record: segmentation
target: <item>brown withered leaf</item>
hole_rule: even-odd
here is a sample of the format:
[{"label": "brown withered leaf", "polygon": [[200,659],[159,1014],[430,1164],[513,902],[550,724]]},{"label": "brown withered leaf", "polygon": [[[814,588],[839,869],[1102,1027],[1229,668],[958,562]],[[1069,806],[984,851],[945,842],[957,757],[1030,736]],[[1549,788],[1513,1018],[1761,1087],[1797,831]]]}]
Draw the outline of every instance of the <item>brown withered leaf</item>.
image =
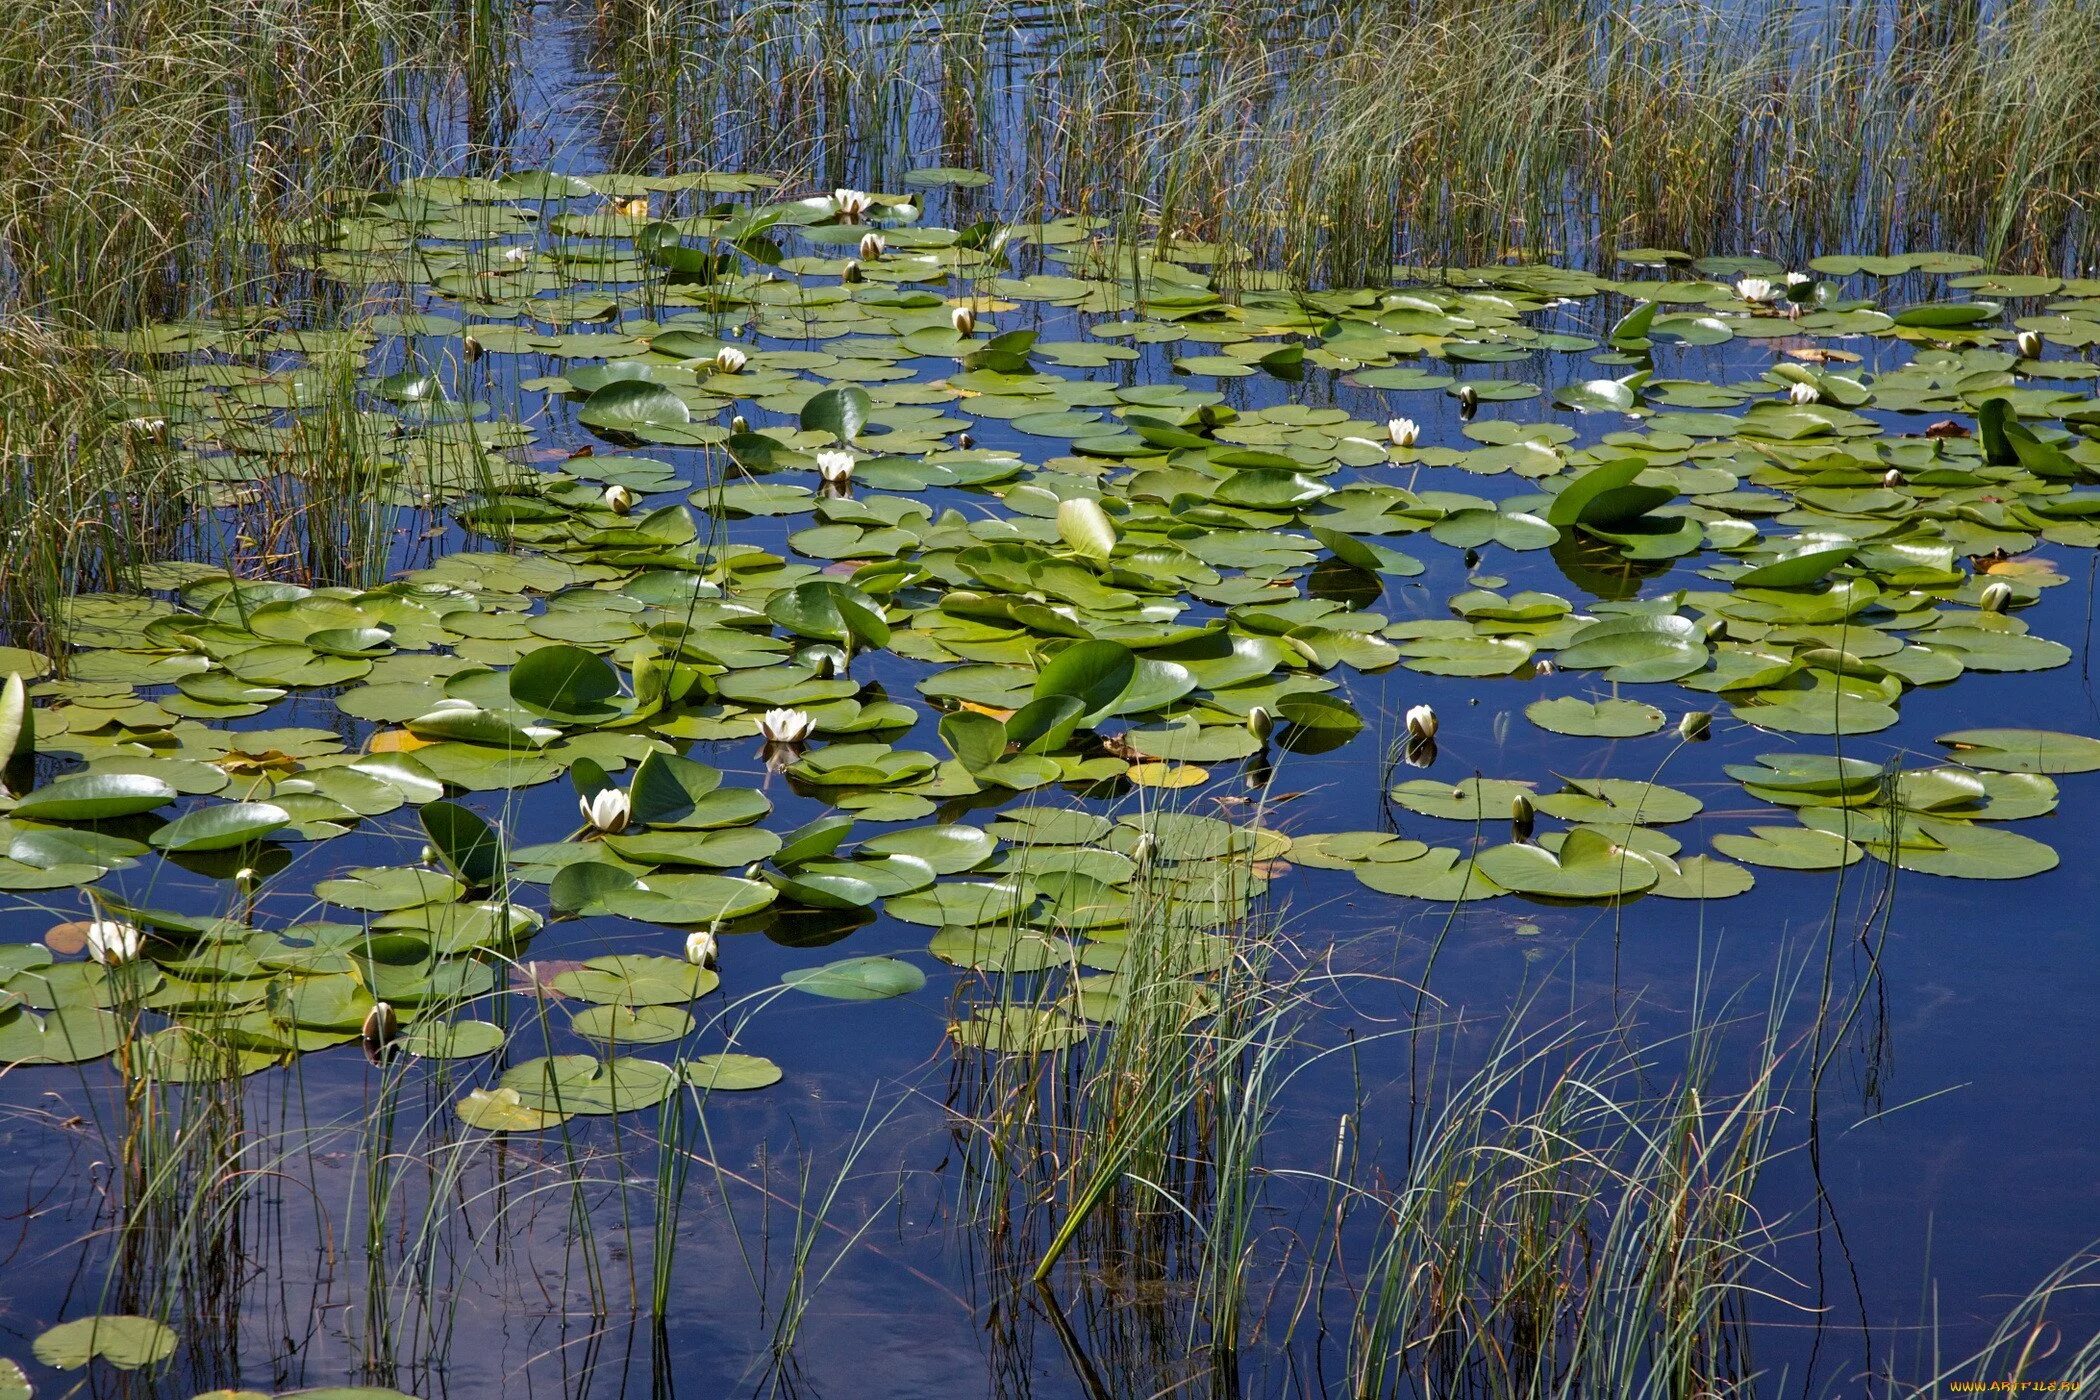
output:
[{"label": "brown withered leaf", "polygon": [[52,952],[64,955],[78,954],[86,948],[86,933],[89,926],[88,921],[70,921],[54,925],[47,930],[42,941]]}]

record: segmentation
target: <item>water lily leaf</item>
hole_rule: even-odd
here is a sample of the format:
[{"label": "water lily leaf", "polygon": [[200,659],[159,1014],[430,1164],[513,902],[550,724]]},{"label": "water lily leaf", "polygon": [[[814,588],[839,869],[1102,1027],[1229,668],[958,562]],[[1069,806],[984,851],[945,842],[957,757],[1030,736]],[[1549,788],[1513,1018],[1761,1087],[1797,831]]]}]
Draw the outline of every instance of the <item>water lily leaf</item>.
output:
[{"label": "water lily leaf", "polygon": [[1782,588],[1805,587],[1821,581],[1833,569],[1849,560],[1858,548],[1853,544],[1843,544],[1834,546],[1813,545],[1786,552],[1737,576],[1733,581],[1737,587]]},{"label": "water lily leaf", "polygon": [[618,1057],[602,1062],[589,1055],[559,1055],[530,1060],[504,1071],[498,1087],[517,1093],[521,1106],[548,1114],[605,1116],[656,1106],[676,1091],[680,1078],[666,1065],[633,1057]]},{"label": "water lily leaf", "polygon": [[1964,879],[2017,880],[2055,868],[2059,857],[2052,847],[2009,830],[1965,822],[1906,815],[1894,824],[1885,816],[1835,809],[1811,809],[1800,814],[1804,823],[1814,829],[1852,838],[1869,854],[1909,871]]},{"label": "water lily leaf", "polygon": [[398,1043],[404,1051],[421,1057],[439,1059],[466,1059],[494,1053],[503,1047],[505,1040],[503,1028],[491,1022],[467,1019],[452,1021],[420,1021],[403,1033]]},{"label": "water lily leaf", "polygon": [[1999,772],[2041,774],[2066,774],[2100,771],[2100,739],[2053,731],[2013,728],[1976,728],[1941,734],[1935,742],[1949,746],[1960,761],[1970,766]]},{"label": "water lily leaf", "polygon": [[984,925],[1011,921],[1035,899],[1031,884],[1013,881],[943,883],[886,901],[885,912],[895,919],[935,927]]},{"label": "water lily leaf", "polygon": [[792,969],[781,977],[782,984],[815,995],[831,999],[857,1001],[886,999],[913,993],[925,987],[925,974],[912,964],[884,956],[864,956],[845,959],[816,967]]},{"label": "water lily leaf", "polygon": [[623,860],[642,866],[692,866],[719,869],[740,868],[773,857],[781,847],[781,837],[762,828],[751,827],[716,831],[664,830],[602,837],[604,845]]},{"label": "water lily leaf", "polygon": [[655,1044],[679,1040],[691,1033],[695,1024],[691,1014],[678,1005],[628,1005],[615,1003],[587,1006],[571,1017],[571,1030],[584,1038],[609,1044]]},{"label": "water lily leaf", "polygon": [[799,867],[794,872],[764,871],[761,877],[790,903],[806,908],[842,910],[871,907],[882,895],[874,884],[845,873],[814,873]]},{"label": "water lily leaf", "polygon": [[[100,1060],[117,1050],[123,1041],[123,1026],[115,1016],[95,1005],[69,1004],[48,1008],[48,1014],[40,1017],[17,1005],[13,1009],[0,1011],[0,1065],[29,1064],[75,1064]],[[57,967],[38,975],[48,978],[57,975]],[[12,991],[26,994],[18,978]],[[55,1000],[47,996],[36,1000]]]},{"label": "water lily leaf", "polygon": [[1468,778],[1455,784],[1428,779],[1409,780],[1396,785],[1391,792],[1392,800],[1409,810],[1429,816],[1468,822],[1500,823],[1509,821],[1514,798],[1532,798],[1534,785],[1527,781]]},{"label": "water lily leaf", "polygon": [[454,1106],[457,1116],[468,1126],[494,1132],[535,1131],[566,1121],[570,1113],[540,1107],[537,1100],[529,1106],[517,1089],[499,1087],[492,1090],[472,1090]]},{"label": "water lily leaf", "polygon": [[1005,1006],[975,1009],[968,1018],[950,1024],[948,1032],[959,1046],[999,1053],[1040,1054],[1066,1049],[1085,1038],[1089,1028],[1061,1007]]},{"label": "water lily leaf", "polygon": [[1751,865],[1802,871],[1832,870],[1851,865],[1864,857],[1861,848],[1844,837],[1803,827],[1754,826],[1748,834],[1723,834],[1712,838],[1715,849],[1734,860]]},{"label": "water lily leaf", "polygon": [[1357,879],[1371,889],[1388,894],[1445,903],[1467,902],[1497,897],[1507,892],[1477,867],[1476,861],[1461,859],[1458,851],[1434,846],[1413,859],[1391,862],[1369,862],[1353,867]]},{"label": "water lily leaf", "polygon": [[557,645],[538,648],[520,657],[509,676],[509,696],[516,704],[538,715],[565,725],[597,725],[621,716],[619,675],[602,656],[575,646]]},{"label": "water lily leaf", "polygon": [[803,582],[771,599],[766,606],[767,617],[796,635],[848,645],[862,645],[878,648],[888,646],[892,634],[879,603],[862,591],[839,580],[822,579]]},{"label": "water lily leaf", "polygon": [[1068,697],[1077,700],[1081,707],[1079,722],[1088,726],[1110,713],[1137,676],[1137,658],[1129,648],[1115,641],[1081,641],[1058,652],[1038,672],[1034,686],[1034,698]]},{"label": "water lily leaf", "polygon": [[502,883],[506,859],[501,838],[490,824],[470,810],[448,800],[426,804],[417,815],[441,861],[470,888],[486,889]]},{"label": "water lily leaf", "polygon": [[0,684],[0,768],[14,764],[33,754],[36,748],[35,711],[29,700],[24,679],[19,672],[10,672],[5,682]]},{"label": "water lily leaf", "polygon": [[1754,876],[1741,866],[1702,855],[1678,861],[1655,855],[1644,856],[1659,869],[1660,877],[1647,893],[1660,898],[1695,900],[1729,898],[1748,892],[1755,884]]},{"label": "water lily leaf", "polygon": [[800,426],[805,431],[829,433],[841,443],[849,443],[859,436],[867,424],[873,405],[867,391],[853,385],[842,385],[823,390],[811,396],[800,410]]},{"label": "water lily leaf", "polygon": [[1692,795],[1660,784],[1637,780],[1568,778],[1566,790],[1536,798],[1536,810],[1573,822],[1608,824],[1629,823],[1651,825],[1668,825],[1688,820],[1703,810],[1703,803]]},{"label": "water lily leaf", "polygon": [[1558,734],[1591,737],[1632,737],[1655,733],[1664,726],[1665,716],[1662,711],[1652,706],[1624,699],[1610,699],[1593,702],[1574,697],[1558,697],[1533,702],[1525,708],[1526,717],[1539,727]]},{"label": "water lily leaf", "polygon": [[50,1328],[37,1337],[32,1347],[39,1362],[61,1370],[77,1370],[98,1358],[122,1370],[135,1370],[154,1366],[172,1355],[179,1338],[171,1328],[155,1319],[130,1315],[105,1315],[79,1319]]},{"label": "water lily leaf", "polygon": [[784,1077],[781,1068],[770,1059],[760,1056],[736,1053],[717,1053],[697,1057],[687,1062],[683,1071],[686,1082],[701,1090],[720,1091],[747,1091],[761,1089],[779,1082]]},{"label": "water lily leaf", "polygon": [[640,826],[702,829],[738,825],[764,816],[771,803],[755,790],[721,790],[722,773],[717,769],[674,754],[657,751],[646,756],[637,766],[629,786],[630,822]]},{"label": "water lily leaf", "polygon": [[172,852],[204,852],[226,850],[253,844],[290,825],[291,817],[283,808],[270,803],[248,802],[213,805],[183,814],[156,831],[148,839],[155,847]]},{"label": "water lily leaf", "polygon": [[158,778],[140,774],[120,773],[89,773],[64,776],[23,796],[13,807],[14,817],[53,822],[102,821],[149,811],[175,799],[176,788]]},{"label": "water lily leaf", "polygon": [[1474,859],[1478,869],[1497,884],[1515,892],[1558,899],[1575,900],[1609,899],[1643,891],[1658,882],[1658,870],[1635,852],[1588,828],[1579,828],[1568,833],[1557,852],[1530,843],[1511,843],[1485,849]]},{"label": "water lily leaf", "polygon": [[961,824],[942,824],[884,833],[861,843],[858,849],[861,854],[910,856],[922,861],[937,874],[945,875],[964,873],[979,867],[992,857],[998,841],[983,829]]},{"label": "water lily leaf", "polygon": [[1691,619],[1675,615],[1630,615],[1602,619],[1577,631],[1557,655],[1561,665],[1581,669],[1602,669],[1608,678],[1622,682],[1675,681],[1704,667],[1710,653],[1705,635]]},{"label": "water lily leaf", "polygon": [[316,897],[344,908],[370,912],[391,911],[452,902],[466,893],[466,886],[445,872],[419,868],[386,867],[353,869],[343,876],[319,881],[313,886]]},{"label": "water lily leaf", "polygon": [[577,415],[578,421],[588,426],[623,433],[646,435],[653,429],[684,427],[692,423],[692,411],[689,405],[668,387],[637,379],[616,379],[591,393]]}]

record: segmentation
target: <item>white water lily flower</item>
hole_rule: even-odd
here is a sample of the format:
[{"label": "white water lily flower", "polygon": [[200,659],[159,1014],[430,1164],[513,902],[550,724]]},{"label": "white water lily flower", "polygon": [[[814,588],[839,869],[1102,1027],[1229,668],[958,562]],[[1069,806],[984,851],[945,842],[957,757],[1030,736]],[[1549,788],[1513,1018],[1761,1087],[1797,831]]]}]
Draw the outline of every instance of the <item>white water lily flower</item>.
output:
[{"label": "white water lily flower", "polygon": [[795,744],[804,741],[814,730],[814,719],[803,710],[791,708],[779,708],[766,711],[758,721],[760,733],[768,743]]},{"label": "white water lily flower", "polygon": [[607,787],[587,797],[579,796],[579,807],[586,822],[595,830],[608,833],[618,833],[627,827],[631,814],[631,806],[628,794],[620,788]]},{"label": "white water lily flower", "polygon": [[853,476],[857,460],[852,452],[841,450],[825,450],[817,453],[815,457],[816,470],[824,482],[834,484],[849,482]]},{"label": "white water lily flower", "polygon": [[1979,596],[1979,607],[1983,612],[1996,614],[2004,613],[2013,601],[2014,596],[2010,585],[2001,579],[1990,583],[1981,590]]},{"label": "white water lily flower", "polygon": [[959,335],[968,336],[973,332],[976,322],[976,313],[973,306],[960,305],[952,308],[950,320],[953,328]]},{"label": "white water lily flower", "polygon": [[602,498],[604,507],[616,515],[627,516],[634,507],[636,499],[631,490],[619,484],[614,484],[607,487]]},{"label": "white water lily flower", "polygon": [[1791,387],[1788,394],[1789,400],[1796,405],[1810,405],[1820,402],[1822,395],[1817,386],[1807,381],[1797,381]]},{"label": "white water lily flower", "polygon": [[1792,288],[1811,284],[1816,280],[1813,274],[1797,271],[1790,271],[1785,276],[1785,283],[1787,287]]},{"label": "white water lily flower", "polygon": [[861,262],[871,262],[878,261],[885,251],[886,241],[881,233],[871,231],[863,235],[859,242],[858,255]]},{"label": "white water lily flower", "polygon": [[126,921],[98,918],[89,923],[85,932],[86,949],[92,961],[107,966],[119,966],[137,961],[143,949],[144,935],[137,926]]},{"label": "white water lily flower", "polygon": [[1746,302],[1761,303],[1772,299],[1775,292],[1773,285],[1768,279],[1760,277],[1744,277],[1735,282],[1734,289],[1738,297]]},{"label": "white water lily flower", "polygon": [[123,426],[138,436],[147,437],[158,443],[166,443],[169,435],[169,423],[164,417],[134,417],[125,420]]},{"label": "white water lily flower", "polygon": [[527,263],[531,256],[531,250],[523,246],[514,245],[503,248],[501,252],[501,259],[506,263],[516,265]]},{"label": "white water lily flower", "polygon": [[2015,344],[2021,358],[2029,360],[2039,359],[2043,352],[2044,344],[2042,336],[2033,330],[2021,330],[2016,337]]},{"label": "white water lily flower", "polygon": [[723,374],[735,374],[740,372],[748,365],[749,356],[742,350],[733,346],[725,346],[715,354],[709,364],[713,372]]},{"label": "white water lily flower", "polygon": [[832,191],[832,198],[840,217],[850,220],[857,220],[868,212],[873,206],[873,197],[864,192],[842,187]]},{"label": "white water lily flower", "polygon": [[1395,446],[1403,448],[1412,448],[1418,443],[1420,432],[1419,425],[1412,419],[1404,417],[1395,417],[1388,420],[1387,429],[1391,443]]},{"label": "white water lily flower", "polygon": [[375,1047],[384,1046],[394,1038],[398,1029],[398,1014],[391,1004],[383,1000],[375,1003],[364,1019],[361,1028],[362,1039],[369,1045]]},{"label": "white water lily flower", "polygon": [[699,967],[712,969],[717,965],[718,943],[716,935],[710,930],[698,930],[689,935],[685,944],[685,957],[689,963]]},{"label": "white water lily flower", "polygon": [[1425,741],[1433,739],[1438,731],[1438,719],[1432,707],[1426,704],[1411,707],[1405,714],[1406,730],[1411,740]]}]

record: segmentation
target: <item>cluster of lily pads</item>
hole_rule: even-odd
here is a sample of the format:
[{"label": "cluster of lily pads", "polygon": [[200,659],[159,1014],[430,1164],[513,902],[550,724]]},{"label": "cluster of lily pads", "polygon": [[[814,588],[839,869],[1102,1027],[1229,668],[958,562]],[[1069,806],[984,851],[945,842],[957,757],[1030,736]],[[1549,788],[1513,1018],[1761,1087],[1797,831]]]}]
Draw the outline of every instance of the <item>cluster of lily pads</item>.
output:
[{"label": "cluster of lily pads", "polygon": [[[505,1131],[658,1102],[679,1087],[760,1087],[779,1069],[731,1050],[663,1064],[618,1048],[689,1041],[721,934],[793,916],[922,924],[936,958],[995,974],[1072,973],[1061,997],[960,1020],[956,1040],[989,1049],[1053,1049],[1116,1017],[1131,937],[1163,938],[1197,994],[1253,902],[1293,865],[1348,870],[1371,891],[1419,900],[1725,898],[1751,889],[1754,869],[1831,870],[1868,857],[1932,875],[2015,879],[2053,866],[2053,849],[2004,825],[2053,811],[2056,775],[2100,769],[2100,740],[2023,728],[1949,732],[1944,760],[1910,768],[1780,742],[1886,731],[1912,688],[2063,665],[2073,654],[2019,616],[2064,577],[2034,550],[2100,546],[2100,410],[2081,351],[2100,339],[2100,281],[1999,276],[1955,255],[1820,259],[1805,269],[1636,249],[1618,279],[1559,267],[1395,268],[1390,287],[1305,292],[1214,268],[1236,251],[1167,238],[1140,250],[1103,244],[1088,221],[936,228],[920,193],[769,200],[759,175],[581,176],[413,180],[306,230],[311,271],[398,309],[348,326],[289,326],[262,312],[153,325],[106,338],[153,443],[213,503],[316,445],[300,427],[320,381],[353,365],[396,504],[435,504],[484,541],[363,591],[236,578],[204,562],[154,565],[146,594],[77,597],[63,620],[69,656],[1,652],[0,753],[12,754],[0,890],[86,889],[101,960],[59,962],[44,942],[6,946],[0,1062],[128,1059],[163,1078],[248,1070],[357,1037],[424,1055],[486,1055],[504,1033],[475,1017],[547,917],[617,916],[691,935],[526,980],[603,1052],[527,1060],[461,1102],[468,1122]],[[1539,729],[1583,742],[1648,740],[1643,779],[1435,775],[1434,717],[1411,724],[1385,830],[1285,833],[1184,809],[1119,816],[1104,804],[1340,748],[1389,782],[1349,677],[1391,670],[1556,688],[1523,710]],[[1659,770],[1718,713],[1775,735],[1773,751],[1726,770],[1771,815],[1689,854],[1670,831],[1704,809]],[[310,886],[319,917],[263,928],[253,897],[289,866],[289,851],[414,809],[430,849],[422,862],[331,871]],[[566,781],[582,823],[566,840],[516,846],[475,798]],[[229,912],[184,913],[118,894],[123,872],[152,859],[227,882]],[[791,987],[855,999],[916,990],[925,974],[905,959],[866,956],[798,971]],[[1767,341],[1772,364],[1739,383],[1663,377],[1658,351]],[[541,424],[495,417],[496,383],[547,396],[598,442],[544,451]],[[1464,558],[1466,585],[1434,610],[1406,601],[1431,549]],[[1547,557],[1593,601],[1512,586],[1494,568],[1526,553]],[[313,692],[354,725],[247,728],[297,692]],[[773,776],[829,813],[787,833],[766,829]],[[1408,396],[1454,400],[1464,445],[1425,442]],[[1947,277],[1948,298],[1883,307],[1878,279]],[[769,776],[753,786],[696,756],[695,745],[742,746]],[[1335,381],[1381,412],[1362,418],[1293,390]],[[1579,364],[1551,393],[1498,365]],[[1573,418],[1498,419],[1492,406],[1534,399]],[[1916,432],[1892,433],[1869,412],[1920,415]],[[1263,407],[1235,383],[1279,385]]]}]

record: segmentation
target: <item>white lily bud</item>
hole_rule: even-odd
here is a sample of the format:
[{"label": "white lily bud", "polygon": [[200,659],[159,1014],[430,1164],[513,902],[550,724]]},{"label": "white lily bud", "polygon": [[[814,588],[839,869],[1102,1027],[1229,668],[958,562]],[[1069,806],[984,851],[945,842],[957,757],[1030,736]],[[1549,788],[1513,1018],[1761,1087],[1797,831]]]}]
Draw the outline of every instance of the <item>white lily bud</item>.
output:
[{"label": "white lily bud", "polygon": [[758,721],[759,732],[768,743],[793,744],[804,742],[814,730],[814,719],[803,710],[791,708],[777,708],[766,711]]},{"label": "white lily bud", "polygon": [[243,867],[235,873],[234,883],[238,891],[244,895],[252,894],[261,886],[263,876],[253,867]]},{"label": "white lily bud", "polygon": [[1814,274],[1798,271],[1790,271],[1785,276],[1785,283],[1787,287],[1792,288],[1813,284],[1816,280]]},{"label": "white lily bud", "polygon": [[2041,334],[2031,330],[2021,330],[2016,337],[2016,347],[2020,356],[2024,359],[2031,360],[2039,359],[2043,353],[2044,343]]},{"label": "white lily bud", "polygon": [[1983,612],[1998,614],[2005,612],[2013,600],[2013,593],[2009,584],[2001,580],[1994,581],[1983,588],[1979,596],[1979,605]]},{"label": "white lily bud", "polygon": [[1681,738],[1688,742],[1702,741],[1708,737],[1711,726],[1712,713],[1705,711],[1692,711],[1686,713],[1681,719],[1678,726],[1678,732]]},{"label": "white lily bud", "polygon": [[1246,718],[1246,728],[1256,738],[1266,740],[1273,731],[1274,723],[1273,717],[1265,707],[1257,705],[1251,708]]},{"label": "white lily bud", "polygon": [[853,477],[856,465],[856,458],[852,452],[841,450],[825,450],[817,453],[815,457],[816,470],[824,482],[834,484],[849,482]]},{"label": "white lily bud", "polygon": [[1511,800],[1511,820],[1513,828],[1521,835],[1528,836],[1535,825],[1535,813],[1534,804],[1528,796],[1520,792],[1514,795]]},{"label": "white lily bud", "polygon": [[1789,401],[1796,405],[1810,405],[1820,402],[1822,395],[1815,384],[1805,381],[1794,382],[1788,392]]},{"label": "white lily bud", "polygon": [[1435,737],[1438,731],[1438,719],[1432,707],[1426,704],[1411,707],[1406,713],[1405,723],[1408,736],[1414,740],[1429,740]]},{"label": "white lily bud", "polygon": [[840,218],[849,221],[857,221],[871,209],[874,201],[870,195],[861,191],[842,187],[832,191],[832,198]]},{"label": "white lily bud", "polygon": [[631,814],[631,806],[628,794],[620,788],[607,787],[587,797],[579,796],[579,807],[586,822],[594,830],[609,833],[618,833],[628,826]]},{"label": "white lily bud", "polygon": [[700,930],[689,934],[685,944],[685,957],[689,963],[699,967],[711,969],[716,966],[718,957],[718,944],[716,935],[710,930]]},{"label": "white lily bud", "polygon": [[603,494],[602,503],[606,509],[619,516],[627,516],[634,507],[635,498],[631,490],[619,484],[614,484],[607,487]]},{"label": "white lily bud", "polygon": [[399,1019],[395,1007],[383,1000],[375,1003],[364,1019],[361,1028],[361,1036],[366,1045],[376,1049],[390,1043],[398,1032]]},{"label": "white lily bud", "polygon": [[1535,676],[1543,678],[1554,675],[1557,671],[1557,667],[1551,659],[1544,659],[1535,663],[1533,668]]},{"label": "white lily bud", "polygon": [[89,923],[85,932],[86,951],[94,962],[111,967],[121,966],[136,961],[143,951],[144,936],[139,927],[127,921],[99,918]]},{"label": "white lily bud", "polygon": [[864,280],[861,262],[857,259],[847,259],[840,270],[841,283],[859,283]]},{"label": "white lily bud", "polygon": [[170,439],[169,424],[164,417],[134,417],[124,421],[124,426],[136,435],[147,438],[158,445],[165,445]]},{"label": "white lily bud", "polygon": [[482,358],[485,352],[483,345],[472,334],[463,336],[463,355],[465,360],[470,363],[477,361]]},{"label": "white lily bud", "polygon": [[1904,480],[1899,470],[1891,467],[1884,475],[1882,483],[1885,488],[1892,490],[1901,488],[1904,484]]},{"label": "white lily bud", "polygon": [[1458,387],[1456,396],[1463,413],[1470,414],[1476,410],[1480,401],[1477,389],[1472,384],[1464,384]]},{"label": "white lily bud", "polygon": [[976,313],[972,305],[958,305],[951,310],[950,321],[957,334],[965,336],[971,335],[976,324]]},{"label": "white lily bud", "polygon": [[1405,448],[1415,447],[1419,439],[1419,426],[1414,420],[1403,417],[1395,417],[1388,420],[1387,428],[1389,439],[1394,446]]},{"label": "white lily bud", "polygon": [[720,374],[735,374],[741,372],[748,363],[749,357],[744,351],[734,346],[725,346],[715,354],[709,364],[711,371]]},{"label": "white lily bud", "polygon": [[871,231],[863,235],[859,242],[858,255],[861,262],[871,262],[878,261],[885,251],[886,241],[881,233]]},{"label": "white lily bud", "polygon": [[1762,303],[1771,300],[1774,295],[1774,287],[1768,279],[1760,277],[1743,277],[1734,283],[1734,290],[1739,298],[1749,303]]},{"label": "white lily bud", "polygon": [[738,414],[732,416],[730,427],[733,434],[742,434],[750,431],[750,425],[748,420],[744,415]]}]

